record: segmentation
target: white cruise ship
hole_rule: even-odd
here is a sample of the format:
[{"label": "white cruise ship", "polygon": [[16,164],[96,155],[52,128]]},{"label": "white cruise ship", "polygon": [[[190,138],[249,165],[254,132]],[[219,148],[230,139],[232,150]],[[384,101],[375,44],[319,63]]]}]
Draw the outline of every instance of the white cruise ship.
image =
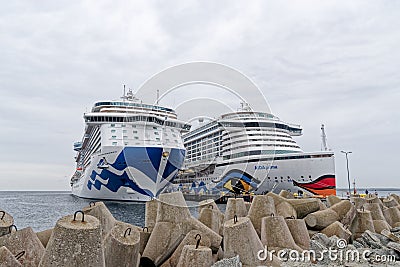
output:
[{"label": "white cruise ship", "polygon": [[189,194],[218,194],[222,191],[229,191],[237,193],[252,192],[259,194],[264,194],[271,191],[277,193],[284,189],[300,194],[307,192],[318,195],[336,195],[334,155],[333,151],[303,152],[302,150],[292,137],[302,135],[302,128],[298,125],[290,124],[282,121],[277,117],[271,114],[262,112],[253,112],[246,103],[244,108],[239,111],[222,115],[219,119],[213,120],[183,135],[184,143],[187,150],[186,163],[186,169],[174,182],[179,189]]},{"label": "white cruise ship", "polygon": [[86,125],[82,141],[74,143],[74,149],[77,153],[76,158],[76,170],[71,179],[72,193],[77,196],[85,198],[130,201],[146,201],[152,198],[156,198],[160,193],[174,178],[183,165],[185,154],[185,150],[180,133],[190,131],[190,125],[178,120],[174,110],[157,105],[143,104],[135,97],[131,90],[118,101],[96,102],[90,113],[83,114]]}]

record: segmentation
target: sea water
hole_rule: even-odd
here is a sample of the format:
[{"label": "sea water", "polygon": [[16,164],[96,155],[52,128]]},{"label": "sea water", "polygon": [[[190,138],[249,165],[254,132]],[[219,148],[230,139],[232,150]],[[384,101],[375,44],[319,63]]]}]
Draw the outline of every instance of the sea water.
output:
[{"label": "sea water", "polygon": [[[0,191],[0,210],[4,210],[13,216],[15,225],[20,229],[31,226],[35,232],[40,231],[54,227],[58,219],[64,216],[69,215],[89,205],[91,200],[79,198],[74,196],[69,192],[35,191]],[[105,204],[116,219],[125,222],[142,227],[145,227],[145,203],[129,202],[104,201]],[[189,209],[192,215],[196,217],[198,211],[196,202],[188,202]],[[395,193],[400,195],[400,188],[399,190],[377,191],[380,196],[385,196],[391,193]],[[224,213],[226,205],[218,204],[219,207]],[[373,189],[370,193],[375,193]]]},{"label": "sea water", "polygon": [[[55,192],[51,191],[0,191],[0,209],[5,211],[13,216],[15,225],[20,229],[31,226],[35,232],[42,231],[54,227],[58,219],[64,216],[72,214],[76,211],[80,210],[89,205],[92,200],[84,199],[73,196],[70,192],[59,191]],[[116,219],[125,222],[141,227],[145,227],[145,203],[135,202],[104,201],[105,204]],[[197,217],[197,203],[189,202],[188,205],[192,215]],[[222,204],[220,208],[225,210]]]}]

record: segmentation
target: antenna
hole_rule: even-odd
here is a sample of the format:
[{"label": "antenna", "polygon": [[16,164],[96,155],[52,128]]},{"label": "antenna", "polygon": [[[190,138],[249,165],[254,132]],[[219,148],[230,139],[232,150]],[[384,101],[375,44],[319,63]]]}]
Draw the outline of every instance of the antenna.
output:
[{"label": "antenna", "polygon": [[126,93],[125,88],[125,83],[123,86],[123,95],[125,98]]},{"label": "antenna", "polygon": [[321,133],[322,141],[321,150],[323,151],[327,151],[329,150],[327,144],[327,138],[326,136],[324,124],[321,124]]},{"label": "antenna", "polygon": [[158,106],[159,102],[159,89],[157,89],[157,96],[156,103]]}]

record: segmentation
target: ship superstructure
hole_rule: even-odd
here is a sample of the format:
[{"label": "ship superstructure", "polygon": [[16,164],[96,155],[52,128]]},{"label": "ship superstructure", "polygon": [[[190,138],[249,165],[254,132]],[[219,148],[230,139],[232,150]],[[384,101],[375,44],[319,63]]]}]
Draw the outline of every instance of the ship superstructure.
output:
[{"label": "ship superstructure", "polygon": [[120,100],[112,101],[104,101],[95,103],[91,111],[84,114],[85,125],[85,131],[81,141],[74,143],[74,149],[77,153],[76,158],[76,171],[71,179],[72,193],[77,196],[87,198],[133,201],[145,201],[158,196],[163,189],[171,182],[182,167],[186,151],[180,134],[190,131],[190,125],[178,120],[177,115],[173,109],[151,104],[144,104],[134,96],[130,89]]},{"label": "ship superstructure", "polygon": [[187,155],[185,163],[186,169],[175,182],[185,191],[191,193],[215,193],[219,191],[244,192],[252,192],[260,194],[272,191],[279,193],[282,188],[297,193],[309,192],[320,195],[336,194],[335,179],[334,154],[332,151],[304,152],[292,137],[302,136],[302,128],[298,125],[287,123],[270,113],[252,111],[248,105],[244,104],[241,110],[223,115],[219,118],[206,123],[182,136],[187,150]]}]

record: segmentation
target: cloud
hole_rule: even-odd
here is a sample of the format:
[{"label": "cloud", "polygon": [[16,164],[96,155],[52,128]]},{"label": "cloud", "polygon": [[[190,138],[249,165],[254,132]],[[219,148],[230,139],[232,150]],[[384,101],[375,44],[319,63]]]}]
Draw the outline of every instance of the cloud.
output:
[{"label": "cloud", "polygon": [[[318,150],[320,146],[320,123],[326,123],[329,145],[337,151],[352,148],[351,171],[366,186],[396,186],[395,171],[398,156],[395,148],[399,146],[399,101],[400,37],[397,32],[400,27],[400,3],[396,1],[319,1],[315,0],[297,1],[178,1],[130,1],[116,2],[103,1],[46,1],[39,4],[30,1],[4,2],[0,12],[0,115],[1,130],[0,137],[0,159],[8,164],[13,163],[6,174],[0,176],[1,188],[15,188],[5,182],[11,176],[22,182],[20,190],[41,184],[47,189],[69,188],[67,184],[53,178],[71,176],[74,168],[72,142],[80,139],[84,127],[82,115],[97,100],[117,99],[122,93],[122,84],[135,89],[150,76],[171,65],[200,60],[219,62],[236,68],[254,80],[266,96],[273,113],[286,121],[301,124],[304,128],[304,136],[296,139],[306,151]],[[346,186],[343,156],[338,154],[335,159],[339,186]],[[192,114],[195,110],[186,111],[183,105],[179,113]],[[156,92],[148,92],[149,97],[156,97]],[[195,91],[187,89],[188,95]],[[249,102],[256,99],[248,96]]]}]

